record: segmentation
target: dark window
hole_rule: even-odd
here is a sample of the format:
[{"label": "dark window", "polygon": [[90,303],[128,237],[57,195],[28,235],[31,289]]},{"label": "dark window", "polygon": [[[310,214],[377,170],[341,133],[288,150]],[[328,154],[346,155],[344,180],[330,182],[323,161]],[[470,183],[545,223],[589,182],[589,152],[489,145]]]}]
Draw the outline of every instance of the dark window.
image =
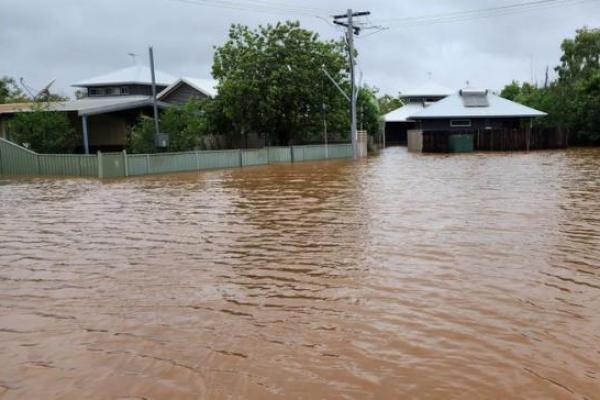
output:
[{"label": "dark window", "polygon": [[471,120],[466,119],[464,120],[450,120],[450,126],[453,127],[471,127]]},{"label": "dark window", "polygon": [[89,95],[92,96],[104,96],[105,94],[105,90],[102,88],[90,88],[89,91]]},{"label": "dark window", "polygon": [[121,87],[120,90],[120,94],[123,95],[128,95],[129,93],[129,88],[127,87]]}]

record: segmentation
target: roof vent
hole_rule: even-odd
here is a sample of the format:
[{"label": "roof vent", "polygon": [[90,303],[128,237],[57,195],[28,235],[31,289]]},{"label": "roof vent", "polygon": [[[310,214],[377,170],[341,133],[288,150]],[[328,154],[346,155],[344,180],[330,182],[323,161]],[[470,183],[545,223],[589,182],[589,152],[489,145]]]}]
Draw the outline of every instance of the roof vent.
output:
[{"label": "roof vent", "polygon": [[469,89],[463,89],[459,92],[465,107],[489,107],[489,102],[487,96],[489,90],[483,90],[473,89],[467,88]]}]

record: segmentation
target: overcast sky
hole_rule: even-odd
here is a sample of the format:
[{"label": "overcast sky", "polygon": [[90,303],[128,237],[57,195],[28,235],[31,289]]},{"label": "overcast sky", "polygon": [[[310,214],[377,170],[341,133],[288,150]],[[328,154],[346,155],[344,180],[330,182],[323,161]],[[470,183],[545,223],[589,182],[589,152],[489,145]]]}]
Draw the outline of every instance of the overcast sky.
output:
[{"label": "overcast sky", "polygon": [[[147,64],[147,45],[154,45],[157,68],[177,76],[209,77],[214,46],[224,42],[230,23],[240,23],[252,26],[289,19],[300,20],[304,27],[318,31],[323,38],[338,38],[342,33],[329,22],[331,12],[344,12],[348,8],[372,11],[370,19],[374,25],[381,25],[390,29],[368,36],[375,31],[367,31],[357,40],[360,68],[363,74],[363,82],[378,87],[381,93],[397,94],[401,90],[417,86],[425,82],[431,72],[434,81],[458,89],[467,81],[478,87],[496,89],[513,80],[530,81],[532,73],[538,81],[543,81],[546,66],[554,66],[560,61],[560,41],[575,34],[575,30],[585,25],[592,27],[600,27],[600,0],[557,1],[557,5],[516,13],[450,23],[424,24],[407,28],[407,22],[400,19],[494,7],[519,3],[525,0],[372,0],[366,1],[296,0],[0,0],[0,76],[23,77],[29,86],[40,89],[49,79],[58,78],[54,91],[72,96],[70,83],[132,65],[131,52],[140,54],[138,62]],[[274,11],[270,6],[287,10]],[[260,8],[270,12],[256,12]]]}]

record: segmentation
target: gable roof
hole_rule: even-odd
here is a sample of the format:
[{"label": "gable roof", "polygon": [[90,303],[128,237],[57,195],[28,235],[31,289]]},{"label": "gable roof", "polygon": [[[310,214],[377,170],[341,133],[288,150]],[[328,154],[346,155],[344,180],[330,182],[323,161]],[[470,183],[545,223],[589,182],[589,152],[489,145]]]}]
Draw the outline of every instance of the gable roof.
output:
[{"label": "gable roof", "polygon": [[406,122],[410,120],[410,116],[422,110],[424,107],[422,103],[409,103],[384,115],[385,122]]},{"label": "gable roof", "polygon": [[[472,106],[469,102],[465,103],[463,100],[462,90],[449,96],[411,115],[411,119],[457,118],[474,118],[505,117],[539,117],[547,115],[546,113],[500,97],[487,91],[483,92],[487,101],[487,105]],[[465,90],[465,93],[473,93],[473,90]]]},{"label": "gable roof", "polygon": [[176,80],[166,88],[157,95],[158,100],[164,98],[174,91],[178,89],[181,85],[186,84],[208,97],[215,97],[217,94],[217,81],[211,79],[207,79],[195,78],[184,77]]},{"label": "gable roof", "polygon": [[432,81],[429,81],[424,84],[420,86],[400,92],[400,98],[421,97],[446,97],[455,91],[442,85],[436,83]]},{"label": "gable roof", "polygon": [[[151,70],[148,66],[140,65],[130,66],[107,74],[89,78],[74,84],[71,86],[78,87],[103,86],[129,84],[136,84],[151,85],[152,81],[151,76]],[[161,71],[155,70],[156,85],[167,86],[174,82],[176,78],[168,74]]]}]

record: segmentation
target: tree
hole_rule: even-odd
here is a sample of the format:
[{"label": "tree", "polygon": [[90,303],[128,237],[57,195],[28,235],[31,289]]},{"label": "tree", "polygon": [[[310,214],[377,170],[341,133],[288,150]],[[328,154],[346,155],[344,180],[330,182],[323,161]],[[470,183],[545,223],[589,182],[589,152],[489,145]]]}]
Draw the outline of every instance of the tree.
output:
[{"label": "tree", "polygon": [[14,79],[7,76],[3,76],[5,77],[0,78],[0,103],[5,103],[26,102],[28,101],[26,97],[16,83]]},{"label": "tree", "polygon": [[16,113],[14,117],[10,120],[9,130],[14,141],[20,144],[26,144],[33,150],[40,153],[71,153],[77,145],[77,134],[71,125],[66,113],[57,111],[51,111],[48,103],[35,103],[30,111]]},{"label": "tree", "polygon": [[400,98],[391,96],[386,94],[378,99],[380,111],[382,115],[384,115],[399,108],[403,106],[404,104]]},{"label": "tree", "polygon": [[346,63],[343,42],[321,41],[318,34],[301,28],[299,22],[284,22],[260,27],[254,31],[243,25],[232,25],[227,42],[216,49],[212,74],[219,82],[217,103],[222,107],[221,112],[230,122],[235,134],[245,135],[250,132],[266,135],[265,143],[285,145],[308,141],[323,130],[324,104],[327,110],[325,116],[332,130],[347,130],[348,113],[346,100],[327,79],[322,70],[323,66],[345,89],[349,87],[344,70]]},{"label": "tree", "polygon": [[564,40],[561,47],[563,51],[560,65],[555,68],[559,79],[542,88],[526,83],[520,84],[514,81],[503,89],[501,96],[549,113],[547,118],[536,122],[547,125],[566,128],[570,131],[570,143],[581,145],[600,144],[600,67],[600,29],[591,29],[584,28],[577,31],[575,38]]},{"label": "tree", "polygon": [[379,103],[377,97],[377,90],[366,86],[359,89],[357,101],[358,115],[358,128],[367,131],[369,135],[375,135],[379,133],[380,121],[380,112]]},{"label": "tree", "polygon": [[[174,106],[160,112],[160,117],[161,131],[169,135],[169,143],[166,151],[175,152],[194,150],[199,144],[199,140],[203,135],[207,134],[207,119],[203,110],[204,100],[200,100],[192,98],[184,104],[180,106]],[[152,153],[156,152],[155,141],[155,126],[152,118],[141,116],[137,123],[133,128],[129,139],[128,148],[131,153]]]}]

